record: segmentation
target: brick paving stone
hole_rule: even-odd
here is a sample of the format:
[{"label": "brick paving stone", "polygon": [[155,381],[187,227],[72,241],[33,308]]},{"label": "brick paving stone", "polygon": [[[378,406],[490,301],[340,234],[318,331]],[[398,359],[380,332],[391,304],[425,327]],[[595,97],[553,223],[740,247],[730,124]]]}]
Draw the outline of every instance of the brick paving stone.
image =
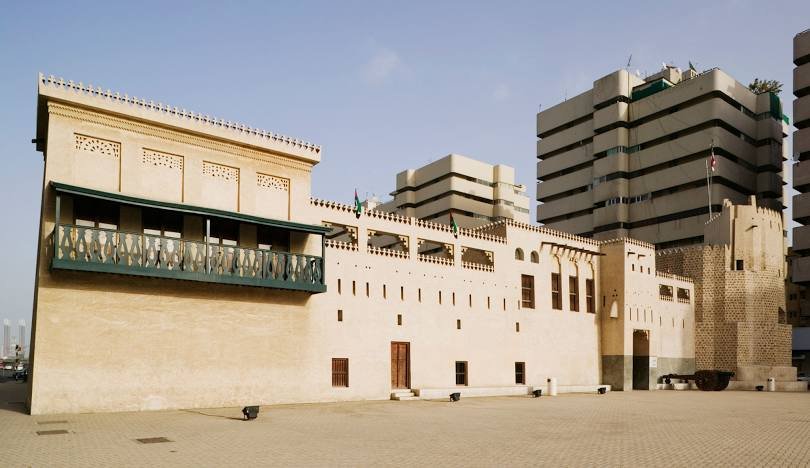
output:
[{"label": "brick paving stone", "polygon": [[[0,466],[386,466],[652,466],[810,466],[810,393],[662,391],[567,395],[535,399],[526,397],[466,398],[454,404],[444,401],[380,401],[288,405],[262,407],[258,420],[242,422],[240,408],[228,408],[176,411],[28,416],[20,405],[7,405],[7,401],[20,401],[22,384],[4,383],[0,387]],[[173,442],[142,445],[136,438],[165,437]],[[69,434],[40,436],[35,431],[66,429]],[[67,422],[41,425],[37,422],[62,420]]]}]

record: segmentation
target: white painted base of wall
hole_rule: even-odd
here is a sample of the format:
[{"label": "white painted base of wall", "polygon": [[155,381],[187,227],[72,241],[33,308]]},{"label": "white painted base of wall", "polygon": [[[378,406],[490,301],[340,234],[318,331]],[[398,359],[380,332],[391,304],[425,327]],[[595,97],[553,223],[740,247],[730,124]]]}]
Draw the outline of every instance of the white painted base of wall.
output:
[{"label": "white painted base of wall", "polygon": [[[808,392],[808,382],[796,381],[775,381],[775,387],[777,392]],[[728,390],[754,391],[756,390],[756,386],[761,385],[764,387],[763,391],[767,391],[768,385],[767,381],[731,381],[729,383]]]},{"label": "white painted base of wall", "polygon": [[[417,389],[411,390],[421,399],[449,399],[449,395],[456,392],[460,393],[462,397],[481,397],[504,396],[522,396],[531,394],[534,389],[543,390],[543,396],[547,396],[547,385],[539,386],[519,386],[497,387],[460,387]],[[610,385],[558,385],[557,390],[558,394],[563,393],[596,393],[598,388],[605,387],[609,393],[611,389]]]}]

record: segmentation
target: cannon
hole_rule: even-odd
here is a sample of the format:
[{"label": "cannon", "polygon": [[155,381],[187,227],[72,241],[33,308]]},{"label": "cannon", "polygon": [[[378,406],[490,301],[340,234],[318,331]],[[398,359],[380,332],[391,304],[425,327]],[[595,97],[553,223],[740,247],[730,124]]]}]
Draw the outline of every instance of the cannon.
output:
[{"label": "cannon", "polygon": [[730,380],[735,374],[733,372],[714,370],[700,370],[691,375],[668,374],[663,376],[664,382],[670,385],[672,379],[694,380],[698,388],[703,391],[720,391],[726,389]]}]

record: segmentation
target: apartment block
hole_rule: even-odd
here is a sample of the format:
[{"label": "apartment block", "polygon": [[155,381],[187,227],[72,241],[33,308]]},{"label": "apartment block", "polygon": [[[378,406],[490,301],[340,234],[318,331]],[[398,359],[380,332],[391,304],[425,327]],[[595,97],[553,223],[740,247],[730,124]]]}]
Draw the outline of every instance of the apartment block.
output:
[{"label": "apartment block", "polygon": [[511,219],[521,222],[529,222],[529,199],[524,185],[515,184],[515,169],[505,165],[493,165],[457,154],[451,154],[420,168],[403,171],[396,175],[396,190],[390,194],[395,198],[381,205],[377,209],[449,225],[451,212],[455,221],[462,227],[474,227],[500,220]]},{"label": "apartment block", "polygon": [[[684,71],[668,64],[659,72],[644,79],[626,70],[616,71],[595,81],[591,89],[537,114],[537,221],[553,228],[598,239],[629,237],[653,243],[659,248],[703,242],[703,228],[710,212],[719,213],[723,199],[744,204],[754,194],[759,206],[783,210],[783,163],[785,159],[782,141],[787,129],[778,95],[771,93],[755,94],[720,69],[715,68],[701,72],[691,69]],[[716,162],[714,172],[709,169],[712,153]],[[712,175],[710,189],[707,174]]]},{"label": "apartment block", "polygon": [[794,189],[800,193],[793,196],[793,220],[802,225],[793,229],[793,257],[791,263],[792,268],[791,275],[794,282],[803,285],[810,285],[810,29],[796,35],[793,42],[793,61],[795,65],[793,76],[793,93],[795,97],[793,104],[793,116],[796,129],[793,135],[793,151],[795,162],[793,169],[793,179]]}]

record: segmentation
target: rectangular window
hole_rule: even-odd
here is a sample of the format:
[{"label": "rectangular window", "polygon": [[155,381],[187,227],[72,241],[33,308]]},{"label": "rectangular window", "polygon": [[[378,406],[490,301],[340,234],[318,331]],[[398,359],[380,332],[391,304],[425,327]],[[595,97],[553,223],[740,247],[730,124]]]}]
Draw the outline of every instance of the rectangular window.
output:
[{"label": "rectangular window", "polygon": [[356,281],[352,281],[352,294],[355,295],[356,295]]},{"label": "rectangular window", "polygon": [[455,367],[456,385],[464,386],[468,385],[467,368],[467,361],[455,361]]},{"label": "rectangular window", "polygon": [[422,299],[421,288],[418,288],[418,302],[420,302],[421,304]]},{"label": "rectangular window", "polygon": [[175,238],[182,238],[183,215],[175,212],[169,212],[148,208],[142,209],[142,227],[145,234]]},{"label": "rectangular window", "polygon": [[579,311],[578,285],[578,276],[569,276],[569,311]]},{"label": "rectangular window", "polygon": [[93,227],[103,229],[117,230],[120,219],[119,206],[113,203],[102,200],[82,197],[77,197],[74,201],[74,224],[80,226]]},{"label": "rectangular window", "polygon": [[400,326],[402,325],[402,316],[403,315],[399,314],[397,316],[397,325]]},{"label": "rectangular window", "polygon": [[521,282],[522,296],[521,305],[526,308],[533,309],[534,307],[535,296],[534,289],[534,277],[530,275],[521,275]]},{"label": "rectangular window", "polygon": [[561,289],[561,278],[559,273],[551,273],[551,280],[552,302],[552,308],[558,310],[562,310]]},{"label": "rectangular window", "polygon": [[338,322],[342,322],[343,320],[343,310],[338,310],[337,313],[337,320]]},{"label": "rectangular window", "polygon": [[595,284],[593,279],[586,279],[586,313],[595,313]]},{"label": "rectangular window", "polygon": [[736,270],[744,270],[744,261],[742,260],[736,260]]},{"label": "rectangular window", "polygon": [[366,288],[366,296],[369,297],[370,297],[370,285],[367,281],[365,286]]},{"label": "rectangular window", "polygon": [[266,226],[258,226],[257,231],[257,245],[259,249],[271,250],[286,252],[290,252],[290,234],[288,231]]},{"label": "rectangular window", "polygon": [[348,358],[332,358],[332,387],[349,387],[349,362]]},{"label": "rectangular window", "polygon": [[525,362],[515,362],[515,383],[518,384],[525,385],[526,380],[525,379]]},{"label": "rectangular window", "polygon": [[337,286],[338,294],[341,294],[341,279],[338,279],[337,282]]},{"label": "rectangular window", "polygon": [[401,296],[401,300],[404,301],[405,299],[404,290],[404,286],[401,286],[400,290]]}]

